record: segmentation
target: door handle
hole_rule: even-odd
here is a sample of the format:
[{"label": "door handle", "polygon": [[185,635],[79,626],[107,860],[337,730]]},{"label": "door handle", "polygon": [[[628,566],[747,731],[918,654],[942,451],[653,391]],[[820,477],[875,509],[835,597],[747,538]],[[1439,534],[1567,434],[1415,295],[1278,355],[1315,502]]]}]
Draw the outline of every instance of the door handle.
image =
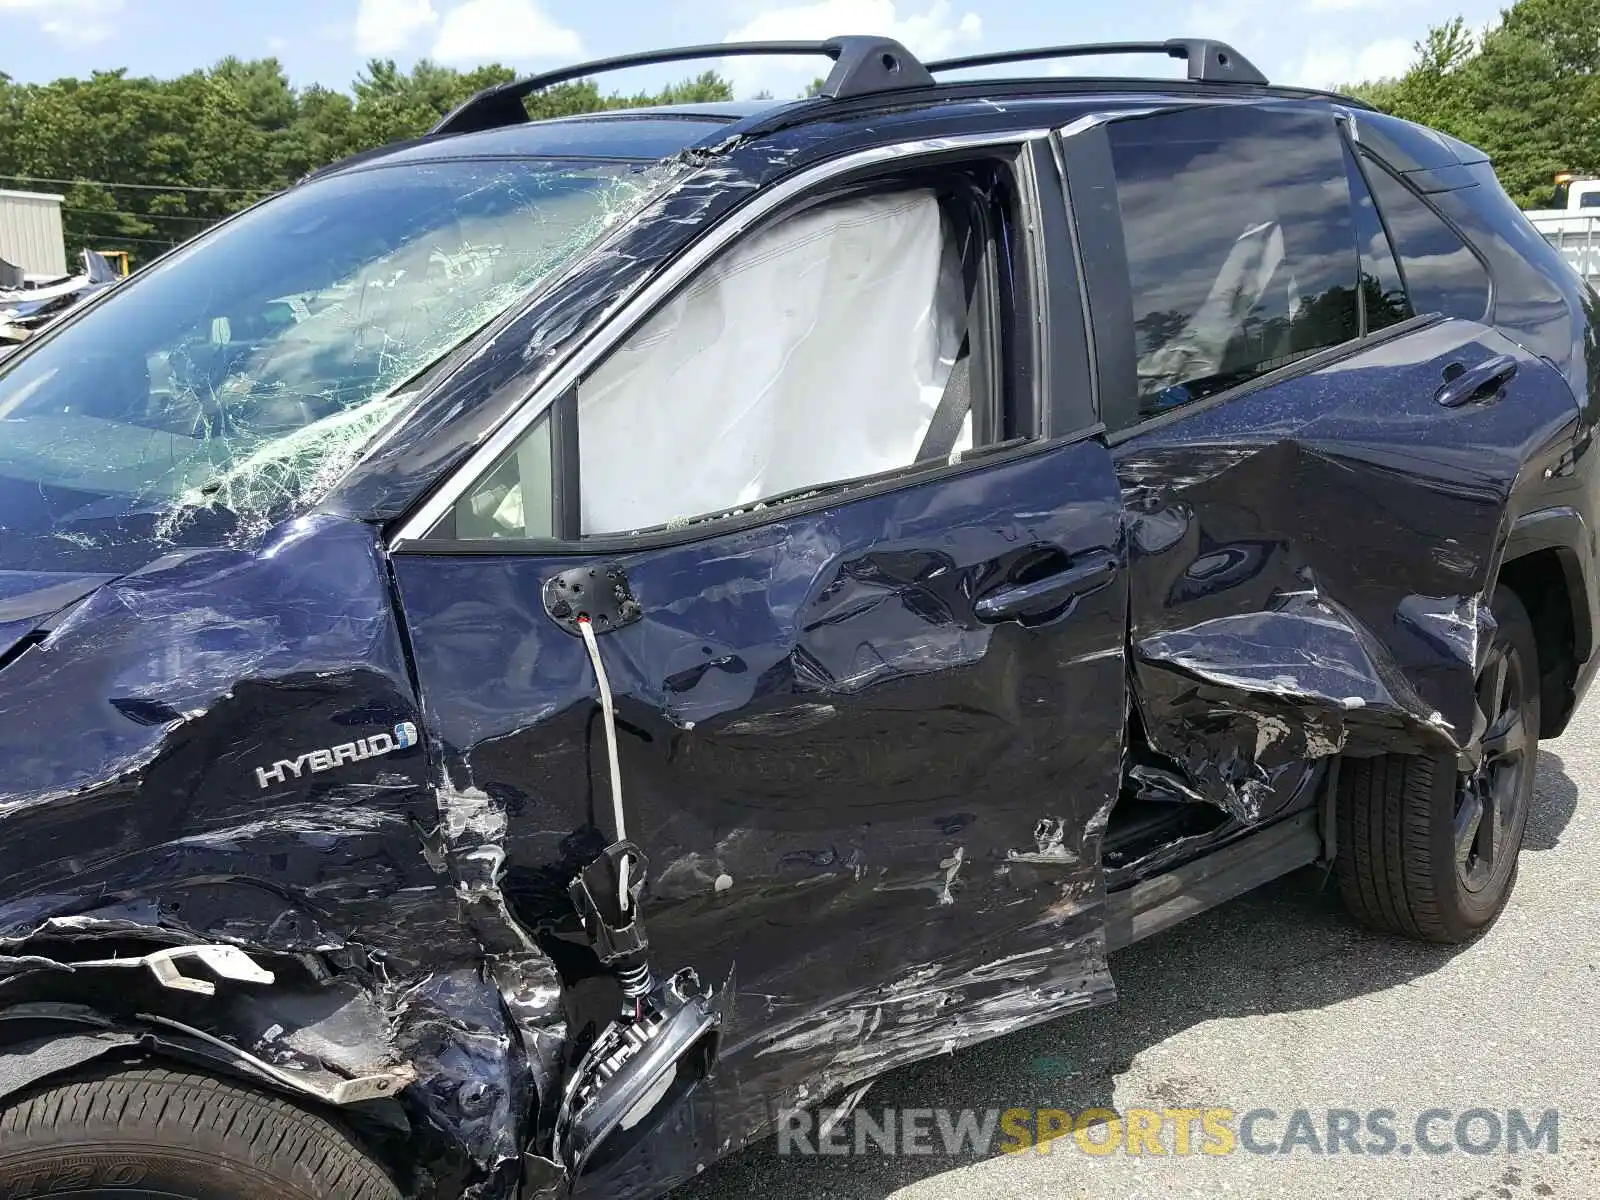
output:
[{"label": "door handle", "polygon": [[1435,399],[1442,407],[1455,408],[1476,400],[1488,399],[1487,393],[1497,392],[1514,377],[1518,369],[1518,361],[1510,355],[1497,355],[1472,368],[1464,368],[1456,362],[1445,370],[1446,381],[1436,393]]},{"label": "door handle", "polygon": [[978,620],[990,624],[1031,616],[1044,615],[1062,607],[1071,600],[1102,587],[1114,578],[1120,561],[1111,551],[1097,550],[1075,557],[1066,567],[1043,578],[997,592],[979,599],[973,607]]}]

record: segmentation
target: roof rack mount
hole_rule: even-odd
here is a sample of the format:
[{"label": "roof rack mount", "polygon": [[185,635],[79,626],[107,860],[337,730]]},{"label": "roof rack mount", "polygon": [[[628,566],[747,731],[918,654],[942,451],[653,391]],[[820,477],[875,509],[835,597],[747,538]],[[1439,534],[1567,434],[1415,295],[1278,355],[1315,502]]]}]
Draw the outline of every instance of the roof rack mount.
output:
[{"label": "roof rack mount", "polygon": [[1182,38],[1157,42],[1091,43],[982,54],[937,61],[926,65],[929,73],[1009,63],[1080,57],[1143,54],[1160,54],[1187,61],[1189,79],[1193,81],[1266,85],[1268,81],[1264,74],[1241,54],[1226,43],[1210,39]]},{"label": "roof rack mount", "polygon": [[838,99],[874,93],[934,85],[930,72],[902,45],[893,39],[867,36],[845,36],[822,41],[778,41],[712,44],[659,50],[595,60],[492,87],[468,99],[431,129],[430,136],[473,132],[523,123],[528,119],[523,100],[535,91],[613,70],[675,62],[746,56],[827,56],[835,62],[818,95]]},{"label": "roof rack mount", "polygon": [[1266,76],[1228,44],[1210,39],[1187,38],[1164,41],[1067,45],[951,58],[925,65],[896,40],[870,36],[845,36],[822,41],[777,41],[709,44],[651,51],[591,61],[491,87],[471,97],[432,128],[429,137],[480,131],[524,123],[529,119],[523,100],[536,91],[609,71],[675,62],[749,56],[827,56],[835,62],[818,95],[835,99],[934,86],[933,72],[1011,63],[1103,55],[1158,54],[1186,60],[1191,81],[1266,85]]}]

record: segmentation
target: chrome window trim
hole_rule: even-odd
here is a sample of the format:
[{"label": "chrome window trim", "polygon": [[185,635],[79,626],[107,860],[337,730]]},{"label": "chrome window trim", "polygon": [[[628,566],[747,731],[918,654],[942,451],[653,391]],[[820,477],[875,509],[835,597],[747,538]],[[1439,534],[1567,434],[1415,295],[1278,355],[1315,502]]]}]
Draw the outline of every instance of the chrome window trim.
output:
[{"label": "chrome window trim", "polygon": [[863,150],[815,165],[766,189],[727,218],[670,265],[657,278],[604,319],[600,327],[532,387],[507,416],[396,531],[388,543],[392,550],[421,540],[544,413],[556,398],[578,383],[582,377],[706,263],[771,212],[821,184],[862,169],[945,153],[1002,146],[1019,146],[1051,136],[1049,128],[1032,128],[924,139]]}]

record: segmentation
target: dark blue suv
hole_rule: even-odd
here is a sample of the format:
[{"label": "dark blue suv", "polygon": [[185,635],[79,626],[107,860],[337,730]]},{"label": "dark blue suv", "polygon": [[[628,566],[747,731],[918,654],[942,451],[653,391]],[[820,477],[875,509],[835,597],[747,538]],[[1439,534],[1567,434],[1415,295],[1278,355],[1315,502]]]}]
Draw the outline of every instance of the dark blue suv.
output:
[{"label": "dark blue suv", "polygon": [[[653,1195],[800,1110],[903,1064],[1113,999],[1106,953],[1290,870],[1325,861],[1357,918],[1411,937],[1457,943],[1493,921],[1513,888],[1538,739],[1561,732],[1595,670],[1595,297],[1515,210],[1477,150],[1339,97],[1274,86],[1220,42],[1060,48],[924,65],[889,40],[848,39],[664,51],[622,65],[744,53],[828,54],[836,63],[820,95],[798,102],[683,107],[530,123],[522,100],[535,89],[620,64],[596,63],[482,93],[425,137],[341,162],[195,240],[25,345],[0,372],[0,1196],[331,1197]],[[1160,52],[1187,62],[1187,80],[935,79],[955,69],[1106,52]]]}]

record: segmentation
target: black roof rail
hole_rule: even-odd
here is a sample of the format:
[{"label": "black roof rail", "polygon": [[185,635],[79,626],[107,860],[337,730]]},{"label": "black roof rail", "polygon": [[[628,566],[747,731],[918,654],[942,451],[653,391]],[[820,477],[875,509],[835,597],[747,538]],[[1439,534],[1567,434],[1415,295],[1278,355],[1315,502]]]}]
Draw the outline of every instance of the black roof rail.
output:
[{"label": "black roof rail", "polygon": [[1093,43],[983,54],[937,61],[926,65],[929,72],[935,72],[1008,63],[1091,56],[1137,54],[1163,54],[1169,57],[1187,60],[1190,81],[1267,85],[1268,80],[1252,63],[1226,43],[1209,39],[1181,38],[1158,42]]},{"label": "black roof rail", "polygon": [[836,61],[819,94],[829,98],[846,98],[873,93],[934,85],[932,75],[904,46],[892,39],[868,36],[845,36],[822,41],[784,41],[729,43],[681,47],[619,56],[591,61],[492,87],[474,95],[440,121],[429,133],[434,136],[471,132],[519,124],[529,120],[523,100],[535,91],[612,70],[690,60],[706,60],[740,56],[828,56]]}]

